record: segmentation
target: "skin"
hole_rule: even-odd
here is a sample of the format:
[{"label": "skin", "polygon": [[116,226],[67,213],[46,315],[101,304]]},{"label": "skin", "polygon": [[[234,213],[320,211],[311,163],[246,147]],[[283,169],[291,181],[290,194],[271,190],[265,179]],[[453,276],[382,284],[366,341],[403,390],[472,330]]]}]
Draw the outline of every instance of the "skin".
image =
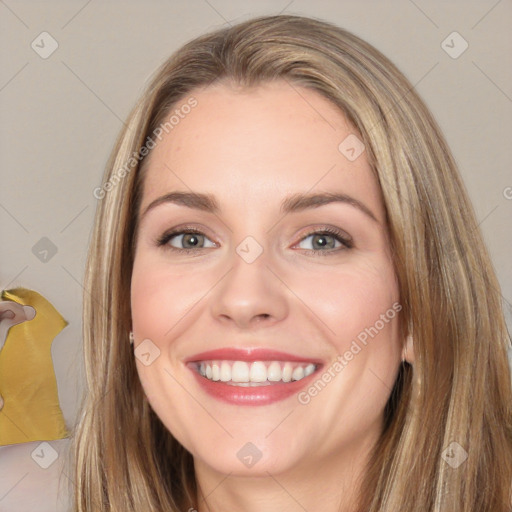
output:
[{"label": "skin", "polygon": [[[358,134],[338,109],[315,91],[280,81],[244,90],[220,83],[193,93],[199,104],[157,144],[150,155],[139,216],[154,199],[172,191],[213,193],[222,209],[217,215],[171,203],[160,204],[141,218],[132,277],[131,300],[135,347],[147,338],[159,348],[161,354],[147,367],[137,360],[138,373],[149,402],[168,429],[194,456],[197,480],[206,499],[200,502],[199,511],[253,511],[354,510],[357,480],[382,427],[383,411],[399,369],[404,345],[396,314],[306,406],[299,403],[296,396],[265,406],[236,406],[216,400],[203,392],[183,360],[202,351],[225,347],[265,347],[325,361],[325,368],[348,350],[356,337],[399,301],[398,286],[391,257],[384,209],[379,186],[371,171],[364,152],[351,162],[337,148],[349,134]],[[362,201],[375,215],[377,222],[350,204],[334,203],[283,216],[278,212],[283,198],[297,192],[342,192]],[[156,246],[155,240],[165,232],[186,223],[206,234],[191,255]],[[348,249],[327,235],[327,249],[309,232],[335,227],[351,235],[355,247]],[[236,248],[248,235],[255,238],[264,252],[250,265],[236,253]],[[241,463],[236,453],[249,441],[261,451],[261,459],[250,468]],[[166,244],[179,248],[187,247],[179,234]]]}]

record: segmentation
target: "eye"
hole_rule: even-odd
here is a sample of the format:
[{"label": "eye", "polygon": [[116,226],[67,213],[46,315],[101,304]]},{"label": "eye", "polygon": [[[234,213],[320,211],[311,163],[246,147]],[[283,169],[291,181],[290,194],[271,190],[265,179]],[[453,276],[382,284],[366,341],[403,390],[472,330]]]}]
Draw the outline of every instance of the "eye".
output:
[{"label": "eye", "polygon": [[[353,248],[353,243],[351,237],[342,231],[332,228],[326,228],[311,232],[301,239],[299,243],[299,248],[305,250],[309,253],[326,255],[336,253],[342,250]],[[202,249],[218,246],[213,242],[201,231],[193,228],[182,227],[163,234],[160,238],[155,241],[157,245],[173,251],[188,253],[197,252]],[[312,243],[305,242],[310,238]],[[309,248],[303,245],[309,245],[313,247]]]},{"label": "eye", "polygon": [[[185,228],[173,231],[172,231],[161,236],[157,241],[157,246],[165,246],[169,249],[184,252],[194,251],[196,249],[201,249],[209,247],[215,247],[216,245],[207,238],[205,234],[198,230],[189,228]],[[205,241],[209,241],[211,245],[205,245]]]},{"label": "eye", "polygon": [[[325,229],[314,231],[302,238],[299,244],[309,245],[313,247],[308,252],[325,255],[339,252],[339,250],[345,250],[353,247],[352,239],[347,235],[337,229],[329,228],[325,228]],[[308,249],[307,247],[301,246],[300,249]],[[305,241],[312,239],[309,243]]]}]

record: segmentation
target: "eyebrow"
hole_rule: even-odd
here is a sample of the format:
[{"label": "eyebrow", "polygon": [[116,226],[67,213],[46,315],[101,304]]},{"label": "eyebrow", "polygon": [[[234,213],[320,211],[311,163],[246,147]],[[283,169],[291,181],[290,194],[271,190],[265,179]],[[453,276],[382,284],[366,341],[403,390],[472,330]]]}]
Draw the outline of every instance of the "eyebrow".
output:
[{"label": "eyebrow", "polygon": [[[297,193],[285,198],[281,205],[280,212],[285,214],[303,211],[307,209],[314,208],[333,203],[342,203],[350,205],[359,210],[374,221],[379,223],[376,216],[373,213],[364,203],[346,194],[325,192],[309,194]],[[149,204],[141,215],[141,219],[151,210],[160,205],[166,203],[171,203],[215,214],[220,213],[220,208],[218,203],[212,194],[208,194],[192,192],[184,192],[176,191],[164,195],[156,199]]]}]

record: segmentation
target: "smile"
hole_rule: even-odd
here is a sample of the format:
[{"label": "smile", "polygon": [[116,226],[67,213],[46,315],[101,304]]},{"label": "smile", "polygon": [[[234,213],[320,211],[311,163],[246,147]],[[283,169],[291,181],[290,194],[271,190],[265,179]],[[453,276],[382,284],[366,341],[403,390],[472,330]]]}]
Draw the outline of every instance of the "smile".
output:
[{"label": "smile", "polygon": [[246,387],[251,387],[271,385],[278,382],[286,383],[294,381],[298,381],[310,375],[316,370],[317,366],[312,363],[303,363],[276,361],[256,361],[252,362],[223,360],[224,361],[210,361],[197,362],[197,369],[200,375],[213,382],[222,382],[230,385]]},{"label": "smile", "polygon": [[259,347],[260,348],[227,348],[212,350],[189,357],[184,362],[193,375],[200,389],[208,396],[226,403],[239,406],[244,405],[257,406],[268,405],[294,396],[307,386],[324,365],[322,360]]}]

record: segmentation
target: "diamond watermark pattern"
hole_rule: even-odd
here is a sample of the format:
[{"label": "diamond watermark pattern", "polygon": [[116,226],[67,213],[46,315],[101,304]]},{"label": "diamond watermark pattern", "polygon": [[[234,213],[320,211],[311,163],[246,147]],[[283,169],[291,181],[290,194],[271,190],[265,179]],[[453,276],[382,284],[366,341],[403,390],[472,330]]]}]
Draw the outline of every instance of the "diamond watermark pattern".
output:
[{"label": "diamond watermark pattern", "polygon": [[237,457],[243,464],[249,468],[252,468],[262,457],[262,452],[252,443],[248,441],[237,453]]},{"label": "diamond watermark pattern", "polygon": [[365,146],[363,142],[354,134],[350,134],[339,144],[338,149],[348,160],[352,162],[356,160],[365,150]]},{"label": "diamond watermark pattern", "polygon": [[236,251],[239,256],[247,263],[250,264],[254,262],[263,252],[263,248],[252,236],[248,236],[237,246]]},{"label": "diamond watermark pattern", "polygon": [[44,31],[34,39],[31,44],[31,48],[43,59],[47,59],[56,51],[59,46],[57,42],[48,32]]},{"label": "diamond watermark pattern", "polygon": [[459,467],[468,457],[468,453],[466,451],[461,445],[454,441],[442,452],[442,457],[451,467],[455,469]]},{"label": "diamond watermark pattern", "polygon": [[42,237],[32,248],[32,252],[41,262],[46,263],[57,253],[57,247],[50,239],[46,237]]},{"label": "diamond watermark pattern", "polygon": [[31,457],[41,468],[46,469],[50,467],[58,458],[58,452],[47,442],[41,442],[31,453]]},{"label": "diamond watermark pattern", "polygon": [[469,45],[468,43],[458,32],[454,31],[447,36],[441,43],[441,47],[452,59],[456,59],[460,57],[467,49]]},{"label": "diamond watermark pattern", "polygon": [[144,339],[137,347],[134,351],[135,355],[140,362],[146,366],[151,365],[160,355],[160,349],[149,339]]}]

